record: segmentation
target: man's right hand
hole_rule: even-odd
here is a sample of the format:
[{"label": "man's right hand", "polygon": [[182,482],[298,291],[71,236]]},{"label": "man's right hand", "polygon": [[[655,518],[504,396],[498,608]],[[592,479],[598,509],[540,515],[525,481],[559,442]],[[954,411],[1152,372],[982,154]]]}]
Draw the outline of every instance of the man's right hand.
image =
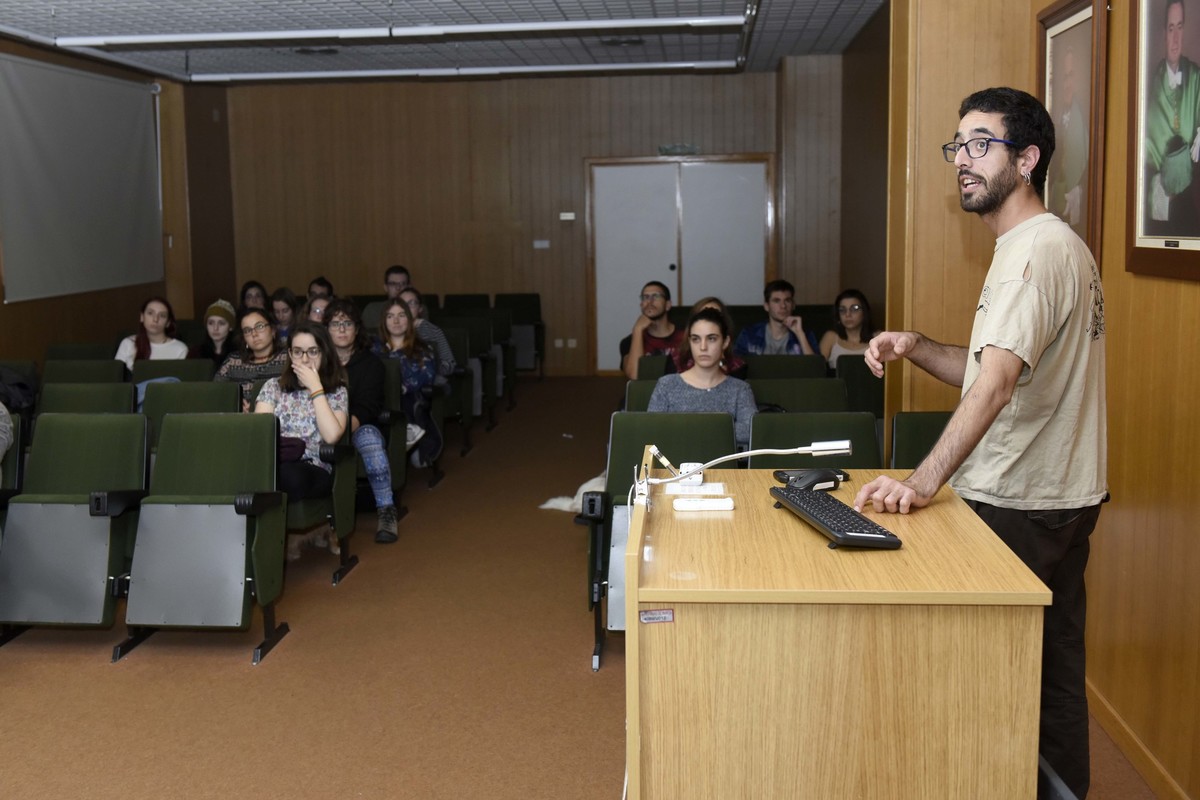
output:
[{"label": "man's right hand", "polygon": [[635,322],[632,331],[633,336],[639,336],[650,327],[653,321],[644,314],[640,314],[638,318]]},{"label": "man's right hand", "polygon": [[884,372],[884,363],[910,356],[919,344],[919,334],[910,331],[898,332],[885,331],[872,338],[864,355],[866,363],[876,377],[882,377]]}]

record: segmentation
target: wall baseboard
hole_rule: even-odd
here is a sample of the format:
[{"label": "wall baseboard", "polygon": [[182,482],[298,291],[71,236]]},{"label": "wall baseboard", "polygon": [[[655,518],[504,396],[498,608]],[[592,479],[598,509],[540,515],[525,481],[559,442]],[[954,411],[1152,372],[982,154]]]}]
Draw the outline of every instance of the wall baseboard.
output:
[{"label": "wall baseboard", "polygon": [[1086,683],[1090,711],[1160,800],[1190,800],[1189,796],[1154,755],[1089,679]]}]

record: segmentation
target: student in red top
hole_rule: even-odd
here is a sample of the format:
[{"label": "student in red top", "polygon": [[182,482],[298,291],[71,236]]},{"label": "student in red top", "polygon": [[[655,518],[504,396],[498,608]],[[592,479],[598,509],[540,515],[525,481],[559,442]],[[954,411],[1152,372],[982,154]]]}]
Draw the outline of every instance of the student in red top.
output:
[{"label": "student in red top", "polygon": [[671,306],[670,291],[666,285],[652,280],[642,288],[640,296],[640,314],[634,325],[630,336],[620,342],[621,366],[629,380],[637,379],[638,360],[644,355],[666,354],[673,360],[684,342],[685,332],[671,323],[667,316]]}]

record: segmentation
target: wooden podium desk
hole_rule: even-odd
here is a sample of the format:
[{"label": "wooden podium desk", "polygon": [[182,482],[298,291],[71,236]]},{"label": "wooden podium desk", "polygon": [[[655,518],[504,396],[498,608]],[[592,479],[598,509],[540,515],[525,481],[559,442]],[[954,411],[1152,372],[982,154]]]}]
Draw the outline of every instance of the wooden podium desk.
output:
[{"label": "wooden podium desk", "polygon": [[[901,550],[828,549],[828,540],[785,508],[776,509],[767,489],[776,484],[768,470],[713,470],[707,476],[723,482],[736,507],[732,512],[675,512],[663,485],[651,487],[649,506],[634,506],[626,555],[627,758],[630,800],[816,800],[929,798],[1034,798],[1036,789],[1042,609],[1051,593],[949,488],[943,488],[930,505],[907,516],[887,515],[878,520],[904,540]],[[856,470],[836,495],[847,502],[877,471]]]}]

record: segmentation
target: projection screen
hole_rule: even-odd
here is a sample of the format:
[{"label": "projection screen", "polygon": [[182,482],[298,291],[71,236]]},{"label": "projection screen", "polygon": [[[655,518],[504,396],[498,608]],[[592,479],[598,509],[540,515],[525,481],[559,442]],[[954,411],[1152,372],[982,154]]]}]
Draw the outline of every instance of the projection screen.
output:
[{"label": "projection screen", "polygon": [[0,257],[5,303],[79,293],[157,281],[163,278],[162,225],[157,133],[157,87],[154,83],[119,80],[0,53]]}]

